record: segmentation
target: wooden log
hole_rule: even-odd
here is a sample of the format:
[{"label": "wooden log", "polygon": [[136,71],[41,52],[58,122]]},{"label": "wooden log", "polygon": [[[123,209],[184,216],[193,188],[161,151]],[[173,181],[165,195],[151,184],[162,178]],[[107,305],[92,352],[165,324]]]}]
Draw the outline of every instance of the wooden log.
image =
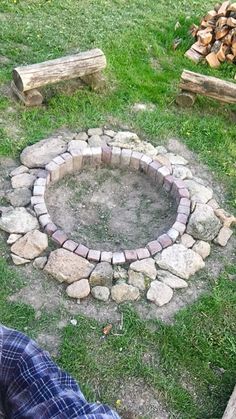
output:
[{"label": "wooden log", "polygon": [[222,418],[223,419],[235,419],[236,415],[236,385],[231,396],[228,402],[226,409]]},{"label": "wooden log", "polygon": [[230,4],[230,1],[227,1],[223,2],[218,11],[217,14],[218,17],[222,16],[226,16],[227,9]]},{"label": "wooden log", "polygon": [[209,45],[205,46],[200,44],[201,43],[197,42],[193,44],[191,48],[193,49],[200,54],[204,55],[204,56],[208,54],[209,50]]},{"label": "wooden log", "polygon": [[193,92],[181,91],[176,98],[176,102],[179,106],[184,107],[189,107],[193,106],[194,103],[196,99],[196,94],[192,93]]},{"label": "wooden log", "polygon": [[85,76],[100,71],[106,67],[106,58],[103,52],[99,49],[96,49],[61,58],[27,66],[18,67],[13,70],[13,79],[18,90],[22,92],[44,86],[48,84]]},{"label": "wooden log", "polygon": [[229,30],[230,29],[226,26],[224,26],[221,28],[216,30],[215,33],[215,39],[218,40],[222,39],[223,38],[228,34]]},{"label": "wooden log", "polygon": [[236,28],[236,19],[235,19],[231,17],[230,16],[227,20],[227,25],[233,28]]},{"label": "wooden log", "polygon": [[218,52],[216,54],[217,59],[221,62],[224,62],[226,58],[225,56],[225,52],[227,48],[227,46],[226,46],[222,44],[221,44],[220,48]]},{"label": "wooden log", "polygon": [[11,85],[11,87],[13,92],[18,98],[21,102],[23,102],[25,106],[37,106],[41,105],[43,101],[43,97],[41,93],[38,90],[34,89],[28,91],[24,93],[25,92],[20,92],[15,85],[15,84],[12,80]]},{"label": "wooden log", "polygon": [[206,32],[203,30],[204,31],[199,31],[197,36],[199,41],[202,45],[208,45],[212,40],[212,33],[210,32]]},{"label": "wooden log", "polygon": [[234,12],[236,12],[236,3],[233,3],[229,5],[227,9],[227,11]]},{"label": "wooden log", "polygon": [[196,94],[200,94],[226,103],[236,103],[236,83],[230,82],[225,81],[217,78],[203,75],[185,70],[184,70],[181,76],[180,87],[183,90],[192,92]]},{"label": "wooden log", "polygon": [[188,58],[192,61],[196,63],[199,63],[202,59],[203,61],[203,56],[196,51],[192,48],[191,48],[183,55]]},{"label": "wooden log", "polygon": [[217,55],[213,52],[212,52],[205,57],[207,62],[208,62],[209,66],[213,68],[218,68],[220,66],[220,62],[217,57]]},{"label": "wooden log", "polygon": [[225,17],[221,17],[217,20],[216,24],[217,25],[215,26],[220,28],[226,25],[227,23],[227,18]]}]

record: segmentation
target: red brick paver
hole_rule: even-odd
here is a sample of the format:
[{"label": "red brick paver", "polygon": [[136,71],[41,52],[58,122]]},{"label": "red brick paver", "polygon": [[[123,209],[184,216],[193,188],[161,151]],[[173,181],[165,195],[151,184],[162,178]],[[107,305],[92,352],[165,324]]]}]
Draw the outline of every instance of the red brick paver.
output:
[{"label": "red brick paver", "polygon": [[125,250],[124,252],[126,261],[129,262],[136,261],[138,259],[137,252],[134,250]]},{"label": "red brick paver", "polygon": [[65,231],[60,230],[56,230],[52,235],[52,239],[56,242],[61,246],[62,246],[64,242],[68,239],[67,235],[63,232]]},{"label": "red brick paver", "polygon": [[87,258],[88,259],[92,261],[98,262],[100,261],[101,253],[99,250],[90,249],[88,253]]},{"label": "red brick paver", "polygon": [[125,263],[126,259],[125,261],[125,256],[123,252],[114,252],[113,255],[112,259],[112,263],[115,265],[116,264],[121,264]]},{"label": "red brick paver", "polygon": [[78,244],[80,245],[75,249],[74,253],[78,255],[79,256],[86,258],[88,254],[89,250],[90,249],[82,244]]},{"label": "red brick paver", "polygon": [[150,253],[148,249],[146,248],[139,248],[135,250],[137,251],[136,252],[139,260],[144,259],[150,257]]},{"label": "red brick paver", "polygon": [[160,243],[156,240],[149,242],[147,245],[148,250],[150,251],[151,255],[154,255],[162,250],[162,247]]}]

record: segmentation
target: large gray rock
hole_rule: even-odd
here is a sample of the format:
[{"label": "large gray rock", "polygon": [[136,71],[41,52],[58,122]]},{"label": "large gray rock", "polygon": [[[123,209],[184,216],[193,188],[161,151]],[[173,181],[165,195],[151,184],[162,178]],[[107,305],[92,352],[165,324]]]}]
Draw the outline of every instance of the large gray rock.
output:
[{"label": "large gray rock", "polygon": [[100,286],[96,286],[91,289],[91,293],[94,298],[101,301],[107,302],[109,300],[110,292],[110,291],[108,287]]},{"label": "large gray rock", "polygon": [[0,229],[1,229],[9,233],[25,234],[26,233],[32,230],[39,228],[39,225],[37,219],[30,214],[24,207],[19,207],[14,209],[7,212],[4,212],[0,218]]},{"label": "large gray rock", "polygon": [[26,188],[18,188],[11,191],[7,192],[6,197],[7,201],[10,202],[11,205],[15,207],[23,207],[29,204],[31,200],[31,193],[30,189]]},{"label": "large gray rock", "polygon": [[12,253],[16,254],[17,255],[26,259],[33,259],[39,256],[48,246],[48,236],[38,230],[34,230],[29,232],[22,237],[13,244],[11,248]]},{"label": "large gray rock", "polygon": [[31,188],[36,178],[35,176],[29,173],[23,173],[12,177],[11,181],[12,187],[13,189],[20,188]]},{"label": "large gray rock", "polygon": [[111,290],[111,296],[114,301],[119,304],[120,303],[122,303],[126,301],[134,301],[139,299],[140,295],[138,288],[134,287],[134,286],[123,283],[124,284],[119,284],[112,287]]},{"label": "large gray rock", "polygon": [[57,137],[50,137],[25,148],[22,152],[20,156],[20,161],[21,159],[22,164],[30,168],[43,167],[48,163],[55,157],[60,154],[66,151],[67,145],[65,141],[59,136]]},{"label": "large gray rock", "polygon": [[187,233],[191,235],[196,239],[207,241],[213,240],[217,235],[221,227],[220,220],[216,216],[213,209],[209,205],[197,203],[194,211],[191,215],[188,224],[187,229]]},{"label": "large gray rock", "polygon": [[147,276],[151,279],[154,280],[156,277],[157,272],[155,264],[155,261],[151,258],[147,258],[145,259],[144,259],[131,263],[130,268],[131,269],[137,272],[140,272]]},{"label": "large gray rock", "polygon": [[91,274],[90,277],[89,281],[91,286],[105,286],[109,287],[112,286],[113,272],[113,270],[111,264],[107,262],[102,262],[97,264],[97,265]]},{"label": "large gray rock", "polygon": [[188,283],[184,280],[173,274],[167,271],[163,270],[158,270],[157,273],[157,279],[167,285],[173,289],[179,289],[188,287]]},{"label": "large gray rock", "polygon": [[83,278],[88,278],[92,271],[95,266],[89,262],[85,259],[71,252],[64,249],[58,249],[52,252],[51,252],[47,263],[44,269],[44,271],[51,275],[60,282],[66,282],[70,284]]},{"label": "large gray rock", "polygon": [[156,305],[160,307],[166,304],[172,299],[173,295],[173,291],[170,287],[163,283],[156,280],[152,281],[151,285],[147,293],[147,299],[150,301],[155,303]]},{"label": "large gray rock", "polygon": [[184,182],[189,191],[192,200],[201,203],[206,203],[211,199],[212,199],[213,194],[213,190],[197,182],[193,179],[186,179]]},{"label": "large gray rock", "polygon": [[88,296],[90,292],[90,287],[89,282],[88,280],[83,278],[82,280],[76,281],[68,286],[66,290],[66,292],[68,296],[73,298],[80,299],[84,298]]},{"label": "large gray rock", "polygon": [[194,252],[193,250],[185,248],[182,244],[175,244],[163,250],[161,254],[157,259],[157,263],[160,268],[164,270],[167,270],[172,273],[184,279],[189,279],[189,277],[195,274],[200,269],[204,268],[205,264],[203,260],[200,255]]},{"label": "large gray rock", "polygon": [[211,248],[209,243],[201,240],[199,241],[197,241],[192,248],[192,250],[199,254],[203,259],[207,258],[210,254]]},{"label": "large gray rock", "polygon": [[193,176],[191,170],[187,167],[183,165],[175,165],[173,169],[173,176],[179,178],[183,180],[186,179],[191,179]]}]

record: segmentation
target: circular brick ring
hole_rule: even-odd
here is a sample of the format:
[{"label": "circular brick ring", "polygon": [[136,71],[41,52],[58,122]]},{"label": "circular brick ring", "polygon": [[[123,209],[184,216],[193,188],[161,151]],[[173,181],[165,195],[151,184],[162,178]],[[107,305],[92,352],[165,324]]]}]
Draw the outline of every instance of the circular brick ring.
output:
[{"label": "circular brick ring", "polygon": [[[145,155],[139,152],[127,149],[123,149],[116,147],[105,146],[101,147],[88,147],[82,150],[77,149],[70,152],[66,152],[56,157],[49,163],[45,166],[45,170],[41,174],[36,180],[34,184],[32,202],[36,214],[41,225],[47,234],[60,246],[82,257],[94,262],[105,261],[112,263],[114,265],[126,263],[130,263],[137,260],[147,258],[160,252],[165,248],[173,244],[185,231],[190,213],[190,206],[191,204],[189,192],[184,182],[172,176],[170,170],[165,166]],[[130,167],[134,169],[139,170],[147,174],[155,184],[164,188],[176,201],[178,206],[176,219],[174,224],[168,231],[149,243],[143,248],[113,252],[91,249],[68,238],[64,231],[60,230],[52,221],[48,212],[44,197],[47,185],[51,182],[56,182],[68,174],[82,169],[88,164],[97,167],[103,163],[123,167]]]}]

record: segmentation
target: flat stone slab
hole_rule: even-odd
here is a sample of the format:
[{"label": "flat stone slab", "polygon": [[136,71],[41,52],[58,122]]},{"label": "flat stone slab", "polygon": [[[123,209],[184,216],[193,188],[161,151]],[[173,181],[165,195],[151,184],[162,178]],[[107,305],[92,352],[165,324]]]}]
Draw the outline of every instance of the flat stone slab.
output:
[{"label": "flat stone slab", "polygon": [[163,270],[158,270],[157,273],[157,279],[167,285],[173,289],[179,289],[188,287],[188,283],[184,280],[173,274],[167,271]]},{"label": "flat stone slab", "polygon": [[139,299],[140,295],[138,288],[135,287],[131,285],[125,284],[127,283],[124,283],[113,286],[111,289],[111,296],[114,301],[119,304],[120,303],[122,303],[126,301],[134,301]]},{"label": "flat stone slab", "polygon": [[197,203],[194,211],[190,216],[187,228],[187,233],[191,235],[196,239],[206,241],[210,241],[214,239],[218,234],[221,227],[221,222],[215,214],[213,208],[206,204]]},{"label": "flat stone slab", "polygon": [[173,290],[167,285],[159,281],[155,280],[156,281],[152,281],[151,285],[147,293],[147,299],[155,304],[160,307],[166,304],[172,299],[173,295]]},{"label": "flat stone slab", "polygon": [[137,272],[140,272],[147,276],[151,279],[154,280],[156,277],[157,272],[154,259],[150,258],[146,258],[148,259],[144,259],[131,263],[130,268],[131,269]]},{"label": "flat stone slab", "polygon": [[161,255],[157,257],[157,264],[161,269],[166,270],[184,279],[189,279],[193,275],[200,269],[204,268],[205,264],[201,256],[190,249],[185,248],[182,244],[175,244],[165,249],[164,249]]},{"label": "flat stone slab", "polygon": [[16,254],[17,255],[26,259],[33,259],[39,256],[48,246],[48,236],[38,230],[34,230],[27,233],[13,244],[11,248],[12,253]]},{"label": "flat stone slab", "polygon": [[30,168],[34,168],[43,167],[47,164],[54,158],[58,155],[64,153],[67,148],[67,144],[62,138],[58,137],[50,137],[40,141],[32,145],[25,148],[22,152],[20,156],[20,161],[21,159],[22,164]]},{"label": "flat stone slab", "polygon": [[71,252],[61,248],[51,252],[47,263],[44,269],[44,271],[51,275],[60,282],[65,282],[69,283],[69,284],[84,278],[88,278],[94,268],[94,265],[85,259]]},{"label": "flat stone slab", "polygon": [[24,234],[32,230],[40,228],[38,223],[37,218],[33,217],[24,207],[19,207],[14,209],[7,212],[4,212],[0,218],[0,229],[1,229],[9,233]]}]

